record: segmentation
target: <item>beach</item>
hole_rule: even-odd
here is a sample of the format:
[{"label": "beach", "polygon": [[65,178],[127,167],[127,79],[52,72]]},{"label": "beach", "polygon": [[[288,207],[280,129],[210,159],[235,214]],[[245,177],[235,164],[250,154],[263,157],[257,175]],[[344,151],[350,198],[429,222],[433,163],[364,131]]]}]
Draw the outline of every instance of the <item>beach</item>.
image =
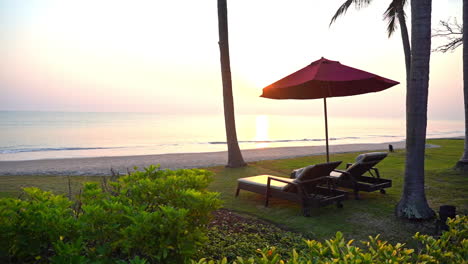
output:
[{"label": "beach", "polygon": [[[153,155],[118,156],[110,157],[74,158],[33,160],[19,161],[0,161],[0,175],[64,175],[77,176],[81,175],[96,176],[111,175],[111,168],[115,171],[121,173],[125,173],[129,170],[133,170],[134,167],[143,168],[153,164],[160,164],[162,169],[196,168],[225,165],[227,161],[227,151],[221,151],[219,152],[191,153],[159,154]],[[252,149],[242,150],[243,157],[246,162],[250,162],[262,160],[281,159],[314,155],[325,155],[325,146],[306,146],[304,147],[287,147]],[[392,144],[395,149],[401,149],[405,147],[405,142],[399,142],[370,144],[354,144],[330,145],[330,154],[337,153],[388,150],[388,144]]]}]

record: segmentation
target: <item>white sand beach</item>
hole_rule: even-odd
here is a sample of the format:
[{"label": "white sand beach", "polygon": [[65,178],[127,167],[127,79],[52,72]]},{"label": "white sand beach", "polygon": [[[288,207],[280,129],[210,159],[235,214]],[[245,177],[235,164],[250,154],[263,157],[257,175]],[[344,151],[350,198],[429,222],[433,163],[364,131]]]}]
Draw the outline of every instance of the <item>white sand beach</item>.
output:
[{"label": "white sand beach", "polygon": [[[91,176],[110,175],[111,168],[118,172],[123,173],[127,172],[127,168],[131,170],[135,167],[141,168],[146,167],[152,164],[160,164],[162,169],[192,168],[196,168],[222,165],[226,165],[227,155],[226,151],[220,152],[196,153],[161,154],[155,155],[125,156],[81,158],[51,159],[20,161],[0,161],[0,175],[87,175]],[[261,160],[279,159],[315,155],[323,155],[325,152],[325,146],[308,146],[304,147],[292,147],[270,148],[241,150],[246,163]],[[395,149],[401,149],[405,147],[405,142],[390,142],[392,143],[330,145],[330,153],[340,153],[366,151],[388,150],[388,144],[392,144]]]}]

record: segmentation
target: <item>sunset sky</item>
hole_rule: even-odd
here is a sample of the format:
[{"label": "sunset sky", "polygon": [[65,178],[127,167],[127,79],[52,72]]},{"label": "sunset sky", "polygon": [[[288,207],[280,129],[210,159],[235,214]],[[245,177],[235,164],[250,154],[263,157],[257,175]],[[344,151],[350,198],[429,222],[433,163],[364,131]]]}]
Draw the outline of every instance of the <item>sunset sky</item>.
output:
[{"label": "sunset sky", "polygon": [[[222,113],[222,90],[219,59],[217,13],[216,1],[173,0],[123,1],[86,0],[76,1],[29,1],[1,0],[0,8],[0,110],[130,112],[150,112],[184,114],[190,113],[203,114]],[[405,110],[405,70],[403,53],[399,31],[388,40],[382,15],[390,1],[375,1],[367,9],[357,10],[353,8],[329,28],[330,19],[343,0],[318,1],[310,0],[228,0],[232,76],[236,112],[240,114],[287,114],[322,115],[322,102],[318,100],[272,100],[259,97],[262,88],[322,57],[339,61],[343,64],[368,71],[401,82],[401,84],[383,92],[351,97],[335,98],[328,100],[330,116],[346,116],[402,118]],[[462,47],[455,52],[445,54],[433,53],[431,59],[429,119],[463,119],[462,82]],[[461,22],[462,0],[433,0],[433,28],[438,26],[438,20],[456,17]],[[433,48],[442,42],[434,39]]]}]

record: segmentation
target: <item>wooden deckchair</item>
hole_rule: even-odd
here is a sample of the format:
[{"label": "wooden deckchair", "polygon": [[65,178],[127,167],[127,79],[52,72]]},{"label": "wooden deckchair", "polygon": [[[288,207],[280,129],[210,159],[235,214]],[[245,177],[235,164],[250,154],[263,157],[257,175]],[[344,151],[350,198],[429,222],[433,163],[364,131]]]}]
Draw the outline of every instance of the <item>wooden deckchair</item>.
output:
[{"label": "wooden deckchair", "polygon": [[270,198],[274,198],[283,199],[299,203],[300,202],[304,216],[310,216],[310,209],[335,203],[340,208],[344,205],[340,202],[346,199],[347,192],[336,189],[333,185],[333,178],[328,175],[333,171],[342,161],[334,162],[312,165],[304,168],[297,172],[296,178],[294,179],[269,175],[261,175],[243,178],[238,179],[238,186],[236,192],[237,197],[241,189],[265,195],[265,206],[268,206]]},{"label": "wooden deckchair", "polygon": [[[385,188],[388,188],[392,186],[392,181],[388,179],[384,179],[380,177],[379,169],[373,167],[389,155],[385,152],[373,152],[359,155],[354,163],[348,163],[345,171],[335,169],[330,175],[336,179],[337,186],[341,187],[350,188],[354,190],[355,199],[359,200],[359,191],[371,192],[379,190],[382,194],[386,194]],[[367,173],[367,176],[363,175]]]}]

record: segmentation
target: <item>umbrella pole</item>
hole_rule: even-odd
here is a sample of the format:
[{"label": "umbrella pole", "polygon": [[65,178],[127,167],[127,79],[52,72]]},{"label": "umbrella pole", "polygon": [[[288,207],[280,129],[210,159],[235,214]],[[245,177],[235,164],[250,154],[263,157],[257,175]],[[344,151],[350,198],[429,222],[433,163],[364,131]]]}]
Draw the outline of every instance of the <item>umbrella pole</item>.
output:
[{"label": "umbrella pole", "polygon": [[324,108],[325,126],[326,144],[326,154],[327,162],[329,162],[329,150],[328,133],[328,128],[327,111],[327,106],[326,97],[324,97]]}]

